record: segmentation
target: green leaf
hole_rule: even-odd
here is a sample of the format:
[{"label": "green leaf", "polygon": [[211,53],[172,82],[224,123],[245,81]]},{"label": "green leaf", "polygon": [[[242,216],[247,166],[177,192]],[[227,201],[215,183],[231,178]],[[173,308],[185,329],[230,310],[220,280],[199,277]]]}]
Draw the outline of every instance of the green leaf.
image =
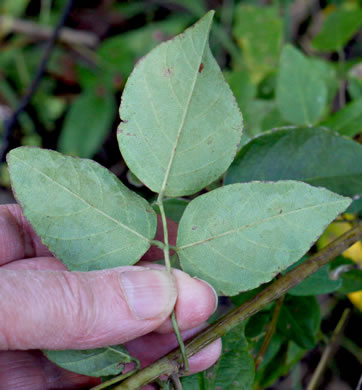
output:
[{"label": "green leaf", "polygon": [[129,190],[109,171],[93,161],[64,156],[56,152],[36,148],[23,147],[12,150],[8,155],[8,160],[13,190],[26,216],[45,245],[72,270],[86,271],[135,264],[150,246],[150,240],[154,237],[156,228],[156,216],[150,205],[142,198]]},{"label": "green leaf", "polygon": [[[269,388],[278,378],[282,376],[287,375],[295,364],[302,358],[306,351],[300,347],[292,341],[284,343],[274,356],[266,362],[269,363],[264,366],[264,359],[259,368],[256,375],[256,379],[254,384],[254,388],[263,389]],[[282,339],[286,337],[279,336],[277,332],[273,337],[277,336]],[[267,357],[268,352],[264,355]]]},{"label": "green leaf", "polygon": [[309,57],[308,59],[314,69],[319,73],[319,77],[323,80],[327,88],[328,102],[331,104],[338,90],[339,86],[339,81],[337,75],[336,68],[332,64],[327,61],[320,58],[314,57]]},{"label": "green leaf", "polygon": [[263,333],[265,334],[267,324],[270,323],[271,318],[271,314],[270,310],[263,310],[251,316],[248,320],[245,327],[245,336],[249,339],[257,338],[259,336]]},{"label": "green leaf", "polygon": [[269,7],[257,7],[250,5],[241,5],[236,9],[235,20],[235,25],[233,30],[233,34],[243,51],[243,59],[248,70],[251,74],[255,82],[259,82],[263,77],[274,70],[277,66],[282,39],[283,27],[282,20],[279,15],[277,8]]},{"label": "green leaf", "polygon": [[[0,14],[3,15],[4,20],[2,23],[1,29],[3,29],[7,32],[7,23],[5,22],[9,22],[10,27],[13,22],[13,19],[9,17],[18,17],[22,15],[25,11],[28,5],[28,0],[19,0],[15,1],[11,0],[4,0],[1,2],[0,9]],[[12,29],[9,30],[12,31]]]},{"label": "green leaf", "polygon": [[[239,326],[229,332],[222,338],[223,344],[223,349],[222,354],[217,363],[205,372],[201,374],[203,377],[196,375],[182,379],[182,383],[185,389],[223,390],[251,390],[254,378],[254,360],[248,350],[248,345],[244,335],[243,326]],[[200,386],[202,383],[203,387]]]},{"label": "green leaf", "polygon": [[246,145],[238,154],[232,165],[229,169],[224,182],[228,184],[258,180],[276,181],[281,180],[294,180],[303,181],[316,186],[321,186],[343,195],[351,197],[362,194],[362,146],[353,141],[322,128],[289,128],[268,132],[256,138]]},{"label": "green leaf", "polygon": [[251,100],[255,98],[257,89],[255,84],[251,81],[250,74],[244,71],[236,71],[232,72],[226,72],[225,75],[226,80],[230,86],[233,93],[242,112],[247,109],[248,105]]},{"label": "green leaf", "polygon": [[339,289],[342,283],[341,280],[332,280],[329,275],[329,267],[325,266],[300,283],[295,287],[289,290],[288,293],[295,296],[306,296],[326,294],[333,292]]},{"label": "green leaf", "polygon": [[189,17],[182,15],[172,17],[160,22],[155,22],[149,23],[143,27],[132,30],[128,32],[111,37],[102,42],[97,49],[97,56],[101,59],[103,67],[113,76],[116,75],[124,77],[128,76],[132,69],[134,62],[140,58],[146,52],[150,50],[162,41],[167,39],[173,35],[180,33],[188,22]]},{"label": "green leaf", "polygon": [[319,71],[299,50],[290,45],[286,45],[283,50],[281,55],[279,76],[277,81],[276,100],[283,117],[291,123],[298,125],[311,125],[317,122],[320,118],[326,106],[327,100],[327,88],[324,81],[320,76]]},{"label": "green leaf", "polygon": [[122,98],[120,113],[122,121],[118,131],[118,140],[122,154],[127,164],[134,174],[152,190],[173,197],[193,194],[214,181],[226,170],[231,163],[241,136],[242,126],[242,118],[234,98],[208,46],[208,37],[213,15],[212,10],[200,21],[180,35],[158,46],[137,64],[127,82]]},{"label": "green leaf", "polygon": [[283,334],[289,339],[294,341],[299,347],[307,349],[311,349],[315,346],[317,339],[317,334],[320,327],[321,317],[320,308],[317,299],[314,297],[299,297],[287,295],[282,305],[277,325],[278,331]]},{"label": "green leaf", "polygon": [[347,77],[348,82],[347,85],[348,92],[352,99],[358,99],[362,98],[362,62],[360,58],[360,62],[359,62],[352,67],[348,72]]},{"label": "green leaf", "polygon": [[322,28],[318,35],[313,39],[312,44],[316,49],[327,52],[332,51],[340,51],[358,30],[362,24],[362,9],[348,9],[338,8],[327,16],[323,23]]},{"label": "green leaf", "polygon": [[244,129],[242,137],[239,148],[247,144],[250,140],[264,132],[274,127],[279,127],[288,123],[282,118],[280,113],[274,100],[259,99],[255,99],[249,103],[246,110],[244,112]]},{"label": "green leaf", "polygon": [[249,290],[272,279],[275,275],[295,262],[308,250],[330,222],[350,204],[350,199],[342,197],[322,188],[316,188],[300,182],[286,181],[275,183],[264,183],[258,182],[229,185],[200,196],[189,203],[179,225],[177,243],[181,266],[186,272],[210,282],[222,295],[234,295],[241,291]]},{"label": "green leaf", "polygon": [[58,149],[60,152],[86,158],[91,157],[99,150],[105,138],[111,129],[112,124],[116,110],[116,106],[113,94],[104,91],[104,96],[97,96],[92,88],[84,92],[72,102],[70,109],[66,116],[64,125],[61,132],[59,140]]},{"label": "green leaf", "polygon": [[362,98],[361,98],[347,104],[347,105],[337,112],[322,124],[330,129],[339,133],[346,136],[353,137],[358,134],[362,131]]},{"label": "green leaf", "polygon": [[[274,332],[270,341],[270,343],[258,368],[256,375],[256,377],[260,377],[260,371],[261,371],[273,361],[280,350],[280,349],[285,341],[285,337],[277,332]],[[257,355],[263,343],[265,337],[261,337],[256,344],[254,350],[254,355]]]},{"label": "green leaf", "polygon": [[122,345],[86,350],[81,350],[43,351],[47,358],[64,369],[84,375],[98,377],[112,375],[117,375],[123,371],[125,364],[136,360],[132,357],[131,357]]}]

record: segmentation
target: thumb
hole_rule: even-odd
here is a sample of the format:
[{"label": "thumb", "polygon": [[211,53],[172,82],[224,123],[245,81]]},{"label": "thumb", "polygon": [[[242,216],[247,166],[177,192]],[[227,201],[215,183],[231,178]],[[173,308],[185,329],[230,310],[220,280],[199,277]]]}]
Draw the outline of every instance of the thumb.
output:
[{"label": "thumb", "polygon": [[162,270],[153,270],[142,267],[122,267],[116,269],[91,272],[43,271],[32,271],[0,270],[0,350],[17,349],[83,349],[123,343],[150,332],[158,327],[170,314],[175,304],[177,296],[176,283],[173,276]]}]

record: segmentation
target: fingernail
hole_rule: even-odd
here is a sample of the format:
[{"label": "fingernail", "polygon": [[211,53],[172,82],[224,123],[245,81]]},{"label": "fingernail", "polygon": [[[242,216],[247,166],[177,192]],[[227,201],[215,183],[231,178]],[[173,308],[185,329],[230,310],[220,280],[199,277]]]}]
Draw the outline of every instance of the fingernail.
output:
[{"label": "fingernail", "polygon": [[218,306],[218,295],[215,289],[211,284],[204,280],[197,277],[195,277],[193,278],[205,284],[211,289],[214,294],[215,300],[215,304],[213,312],[214,314]]},{"label": "fingernail", "polygon": [[133,271],[121,273],[120,278],[121,286],[129,308],[135,318],[140,320],[163,318],[170,314],[175,304],[177,296],[177,289],[174,277],[168,272],[156,270],[146,270],[142,271]]}]

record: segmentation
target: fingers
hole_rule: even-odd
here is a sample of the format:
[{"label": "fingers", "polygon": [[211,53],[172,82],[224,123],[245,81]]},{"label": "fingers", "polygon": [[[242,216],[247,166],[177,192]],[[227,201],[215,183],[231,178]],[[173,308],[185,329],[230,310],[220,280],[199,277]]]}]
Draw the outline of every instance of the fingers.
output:
[{"label": "fingers", "polygon": [[0,269],[0,340],[0,349],[82,349],[119,344],[153,331],[169,316],[174,306],[177,295],[175,279],[164,271],[146,269],[141,267],[123,267],[118,269],[84,273],[55,271],[19,271]]},{"label": "fingers", "polygon": [[[178,291],[178,296],[175,309],[177,319],[180,330],[184,330],[191,329],[198,326],[205,321],[212,315],[216,308],[218,299],[214,289],[207,283],[198,279],[194,278],[179,270],[173,270]],[[2,269],[23,270],[45,270],[62,271],[67,269],[63,263],[54,257],[44,257],[15,261],[3,266]],[[169,318],[154,331],[161,333],[172,333],[172,324]],[[164,266],[147,262],[140,262],[139,265],[148,268],[159,270],[165,270]]]},{"label": "fingers", "polygon": [[[170,321],[166,321],[175,303],[177,286],[179,296],[176,307],[177,318],[181,329],[189,329],[205,321],[213,313],[216,303],[214,292],[208,285],[180,271],[174,273],[175,279],[170,277],[163,267],[158,266],[152,271],[144,267],[124,267],[113,270],[81,273],[24,270],[27,262],[17,261],[5,266],[13,269],[0,269],[0,294],[3,298],[0,302],[0,312],[4,314],[0,318],[0,349],[19,349],[42,348],[46,349],[91,348],[122,343],[155,330],[163,333],[172,332]],[[62,264],[50,258],[41,258],[36,260],[29,259],[29,264],[51,264],[54,270]],[[22,271],[15,271],[17,265]]]},{"label": "fingers", "polygon": [[[213,314],[217,307],[218,301],[218,297],[216,292],[211,285],[199,279],[191,277],[186,273],[176,269],[173,269],[173,273],[176,279],[178,294],[177,303],[175,307],[176,318],[180,330],[185,330],[194,328],[204,322]],[[166,320],[156,331],[160,333],[172,333],[172,324],[170,319]],[[147,268],[162,270],[166,268],[164,266],[147,262],[140,262],[139,265],[149,267]]]},{"label": "fingers", "polygon": [[3,265],[0,269],[17,270],[22,270],[55,271],[67,271],[67,268],[61,261],[54,257],[37,257],[33,258],[18,260]]},{"label": "fingers", "polygon": [[23,215],[20,207],[14,203],[10,205],[0,205],[0,265],[16,260],[29,257],[42,256],[51,256],[50,252],[41,242],[28,222]]},{"label": "fingers", "polygon": [[13,351],[9,352],[0,352],[0,389],[22,390],[26,390],[30,389],[34,390],[67,389],[87,389],[100,383],[99,378],[92,378],[67,371],[55,365],[46,359],[40,351]]}]

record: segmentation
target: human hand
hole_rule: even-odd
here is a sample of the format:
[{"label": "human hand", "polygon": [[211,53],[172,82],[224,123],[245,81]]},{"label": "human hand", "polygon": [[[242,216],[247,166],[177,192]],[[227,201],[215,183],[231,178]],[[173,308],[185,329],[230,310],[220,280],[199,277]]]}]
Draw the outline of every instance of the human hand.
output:
[{"label": "human hand", "polygon": [[[189,337],[196,332],[213,312],[217,302],[213,290],[205,283],[175,269],[172,277],[161,266],[143,261],[136,266],[89,272],[68,272],[63,263],[56,259],[42,243],[24,217],[18,205],[2,205],[0,212],[0,389],[24,390],[69,389],[89,388],[99,383],[99,379],[75,374],[60,368],[46,359],[39,349],[86,349],[124,343],[130,354],[138,358],[143,366],[149,364],[177,346],[169,318],[171,311],[175,308],[178,323],[184,337]],[[217,340],[189,360],[191,374],[206,369],[216,361],[220,354],[221,342]],[[174,243],[176,235],[176,225],[170,222],[170,242]],[[145,255],[144,260],[157,259],[157,252],[153,248]]]}]

